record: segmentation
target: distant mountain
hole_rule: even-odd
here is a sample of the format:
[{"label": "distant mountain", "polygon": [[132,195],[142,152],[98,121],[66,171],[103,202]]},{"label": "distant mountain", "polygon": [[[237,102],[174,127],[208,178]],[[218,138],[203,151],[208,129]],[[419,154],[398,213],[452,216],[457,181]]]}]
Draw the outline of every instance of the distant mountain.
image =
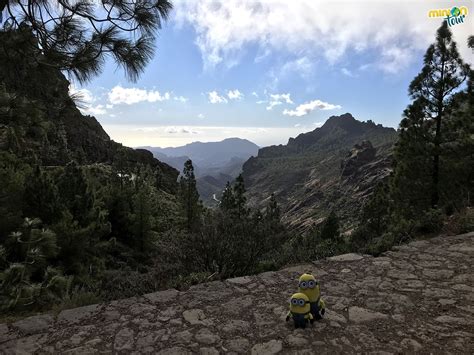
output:
[{"label": "distant mountain", "polygon": [[396,131],[392,128],[386,128],[371,121],[360,122],[349,113],[339,116],[331,116],[323,126],[307,133],[301,134],[295,138],[290,138],[287,145],[270,146],[260,149],[257,156],[249,159],[243,166],[243,173],[248,191],[249,202],[254,205],[263,205],[271,193],[275,194],[282,207],[284,221],[298,230],[306,231],[318,224],[334,209],[341,219],[345,227],[350,227],[366,197],[370,195],[377,182],[383,179],[390,173],[391,151],[396,138]]},{"label": "distant mountain", "polygon": [[258,152],[259,147],[255,144],[245,139],[235,138],[230,138],[217,142],[194,142],[183,146],[177,147],[160,148],[158,147],[142,147],[151,151],[153,154],[158,153],[164,154],[169,157],[189,157],[197,165],[203,167],[209,167],[214,166],[218,167],[228,163],[230,159],[235,158],[247,159]]},{"label": "distant mountain", "polygon": [[205,203],[210,204],[215,203],[215,196],[220,194],[228,181],[232,181],[242,170],[242,165],[251,157],[257,155],[259,147],[255,144],[245,139],[235,138],[229,138],[219,142],[194,142],[183,146],[177,147],[162,148],[156,147],[140,147],[152,152],[154,157],[181,171],[182,171],[185,160],[192,159],[195,170],[195,174],[197,178],[197,185],[201,198]]}]

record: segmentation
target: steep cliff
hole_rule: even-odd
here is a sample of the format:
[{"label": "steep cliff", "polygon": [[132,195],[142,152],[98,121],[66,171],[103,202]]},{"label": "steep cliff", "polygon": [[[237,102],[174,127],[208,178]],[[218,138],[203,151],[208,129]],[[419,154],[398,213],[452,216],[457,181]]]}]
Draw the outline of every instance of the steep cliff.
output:
[{"label": "steep cliff", "polygon": [[[94,117],[82,115],[69,95],[69,82],[62,73],[53,66],[42,61],[38,53],[27,43],[32,40],[28,32],[13,32],[0,32],[0,149],[12,152],[26,161],[47,165],[63,165],[73,159],[81,164],[104,163],[111,164],[116,163],[134,165],[138,163],[148,165],[160,171],[164,188],[171,191],[175,189],[178,171],[154,158],[150,152],[142,149],[134,150],[112,141]],[[16,51],[19,46],[30,48],[31,56],[21,55]]]},{"label": "steep cliff", "polygon": [[330,117],[322,127],[289,139],[288,144],[268,147],[260,149],[257,157],[251,158],[244,164],[243,171],[249,194],[250,203],[257,205],[265,201],[274,192],[283,208],[283,218],[291,226],[304,232],[319,223],[334,209],[342,220],[345,227],[350,227],[351,223],[357,216],[356,212],[377,183],[390,173],[391,150],[396,138],[396,131],[392,128],[383,127],[372,122],[359,122],[349,112],[343,115]]}]

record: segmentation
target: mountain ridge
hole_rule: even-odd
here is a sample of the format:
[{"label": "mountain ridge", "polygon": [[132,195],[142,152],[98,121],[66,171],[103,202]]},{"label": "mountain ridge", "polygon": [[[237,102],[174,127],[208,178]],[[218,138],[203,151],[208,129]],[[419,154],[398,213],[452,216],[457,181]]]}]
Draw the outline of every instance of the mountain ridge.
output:
[{"label": "mountain ridge", "polygon": [[[267,197],[273,193],[282,205],[283,219],[287,224],[301,231],[308,231],[323,220],[332,209],[336,209],[346,227],[350,226],[355,217],[348,209],[359,208],[378,182],[389,175],[391,160],[391,150],[396,139],[396,130],[370,121],[364,122],[357,120],[349,113],[338,116],[331,116],[324,125],[310,132],[304,133],[288,140],[288,144],[261,148],[257,156],[249,159],[243,166],[243,174],[248,190],[250,204],[258,206],[265,203]],[[356,145],[368,141],[376,153],[353,173],[359,175],[355,180],[350,175],[342,176],[342,164]],[[358,197],[364,198],[356,201],[350,194]],[[371,149],[365,145],[365,149]]]}]

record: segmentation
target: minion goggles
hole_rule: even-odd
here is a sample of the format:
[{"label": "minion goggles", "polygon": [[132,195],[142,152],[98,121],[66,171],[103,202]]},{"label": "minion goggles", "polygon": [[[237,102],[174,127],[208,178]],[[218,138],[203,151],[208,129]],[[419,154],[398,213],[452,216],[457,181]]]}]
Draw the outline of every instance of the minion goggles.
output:
[{"label": "minion goggles", "polygon": [[309,302],[304,300],[305,299],[300,299],[295,298],[291,299],[291,304],[296,306],[300,306],[303,307],[306,303],[310,303]]},{"label": "minion goggles", "polygon": [[315,287],[319,283],[316,281],[310,280],[308,281],[303,281],[299,282],[299,286],[301,289],[305,289],[309,288],[311,289]]}]

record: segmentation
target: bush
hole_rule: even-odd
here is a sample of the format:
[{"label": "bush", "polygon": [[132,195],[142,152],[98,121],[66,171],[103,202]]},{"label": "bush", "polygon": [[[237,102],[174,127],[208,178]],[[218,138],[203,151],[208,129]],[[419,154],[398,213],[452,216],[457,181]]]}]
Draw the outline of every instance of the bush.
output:
[{"label": "bush", "polygon": [[364,252],[374,256],[378,256],[384,252],[389,250],[396,244],[395,241],[396,237],[392,234],[394,233],[385,233],[380,237],[373,240],[368,244],[364,250]]},{"label": "bush", "polygon": [[437,209],[429,209],[421,215],[420,219],[416,223],[415,228],[417,233],[435,233],[440,231],[443,225],[444,216],[441,210]]}]

